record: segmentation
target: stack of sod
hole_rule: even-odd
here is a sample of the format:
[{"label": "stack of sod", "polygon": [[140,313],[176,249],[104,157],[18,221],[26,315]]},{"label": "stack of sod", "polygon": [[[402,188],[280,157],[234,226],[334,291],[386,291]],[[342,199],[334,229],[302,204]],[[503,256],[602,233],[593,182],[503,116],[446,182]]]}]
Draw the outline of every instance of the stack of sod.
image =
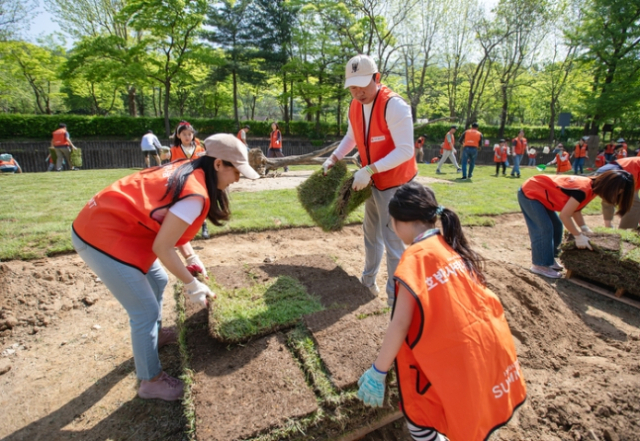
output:
[{"label": "stack of sod", "polygon": [[[72,149],[70,153],[71,164],[70,167],[76,167],[81,168],[83,164],[82,161],[82,152],[80,148]],[[53,163],[56,164],[57,158],[57,154],[54,148],[49,148],[49,149]]]},{"label": "stack of sod", "polygon": [[324,176],[322,169],[317,171],[298,187],[298,198],[315,223],[325,231],[336,231],[341,229],[348,215],[352,212],[371,196],[371,187],[358,191],[353,191],[351,187],[353,180],[353,174],[348,171],[345,163],[340,161]]},{"label": "stack of sod", "polygon": [[215,302],[209,302],[209,333],[214,339],[227,343],[241,343],[282,329],[291,327],[300,321],[303,315],[309,314],[324,309],[317,298],[308,294],[306,289],[299,281],[287,276],[281,276],[265,283],[257,283],[247,288],[233,289],[226,289],[213,281],[213,289],[217,296]]},{"label": "stack of sod", "polygon": [[640,286],[638,282],[640,271],[640,235],[636,232],[623,230],[619,230],[614,234],[602,230],[588,235],[593,251],[577,249],[572,236],[568,235],[568,239],[562,246],[562,252],[560,257],[566,269],[582,277],[598,282],[616,289],[624,288],[627,293],[640,297]]}]

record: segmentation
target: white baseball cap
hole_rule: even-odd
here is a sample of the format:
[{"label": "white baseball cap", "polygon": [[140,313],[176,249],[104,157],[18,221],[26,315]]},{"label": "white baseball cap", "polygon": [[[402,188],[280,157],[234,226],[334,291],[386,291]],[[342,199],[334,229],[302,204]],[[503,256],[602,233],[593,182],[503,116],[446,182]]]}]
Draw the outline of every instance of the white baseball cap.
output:
[{"label": "white baseball cap", "polygon": [[345,81],[344,88],[347,88],[351,86],[364,87],[370,84],[373,74],[378,73],[378,69],[374,60],[367,55],[360,54],[350,59],[346,65],[345,74]]},{"label": "white baseball cap", "polygon": [[204,143],[206,151],[206,155],[214,158],[223,160],[232,163],[245,178],[252,179],[257,179],[261,176],[248,164],[247,147],[236,136],[229,134],[215,134],[205,139]]}]

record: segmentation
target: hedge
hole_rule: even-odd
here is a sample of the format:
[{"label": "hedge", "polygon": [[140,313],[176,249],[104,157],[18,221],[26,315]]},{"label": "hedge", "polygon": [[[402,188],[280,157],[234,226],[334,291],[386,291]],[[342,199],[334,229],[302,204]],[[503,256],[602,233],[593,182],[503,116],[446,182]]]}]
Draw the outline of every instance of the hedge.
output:
[{"label": "hedge", "polygon": [[[52,132],[57,128],[59,123],[65,123],[73,139],[97,137],[117,137],[127,139],[139,139],[149,128],[159,135],[164,135],[164,118],[116,116],[107,117],[74,115],[34,115],[0,114],[0,140],[6,140],[18,138],[33,139],[50,139]],[[316,131],[316,122],[294,121],[290,123],[290,135],[313,139],[321,139],[336,136],[336,124],[320,123],[320,132]],[[234,120],[224,119],[186,118],[201,135],[208,135],[214,133],[236,133],[237,129]],[[446,122],[427,125],[415,125],[415,137],[423,134],[427,136],[427,141],[441,143],[451,124]],[[538,126],[522,127],[506,127],[505,134],[507,138],[516,137],[520,128],[524,128],[526,137],[530,140],[545,141],[548,137],[549,131],[548,127]],[[251,136],[269,136],[271,121],[241,121],[240,126],[249,125]],[[481,126],[480,131],[492,142],[497,141],[498,126]],[[583,127],[571,127],[564,130],[567,138],[578,139],[583,133]],[[181,118],[170,118],[171,128],[176,127]],[[342,133],[346,133],[346,126],[342,126]],[[617,132],[618,137],[626,134]],[[560,128],[556,132],[559,136]],[[285,131],[281,125],[281,131]]]}]

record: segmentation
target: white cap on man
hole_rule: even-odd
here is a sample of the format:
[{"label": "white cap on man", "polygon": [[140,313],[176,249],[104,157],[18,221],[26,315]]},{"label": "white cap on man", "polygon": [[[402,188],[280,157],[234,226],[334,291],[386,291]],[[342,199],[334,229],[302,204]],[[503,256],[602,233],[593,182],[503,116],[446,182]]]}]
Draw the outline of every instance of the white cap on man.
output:
[{"label": "white cap on man", "polygon": [[348,88],[351,86],[364,87],[368,86],[373,78],[373,74],[378,73],[378,69],[374,60],[369,56],[360,54],[350,59],[346,65],[345,74],[345,81],[344,88]]},{"label": "white cap on man", "polygon": [[249,165],[247,155],[247,147],[235,136],[228,134],[216,134],[209,137],[204,140],[206,155],[214,158],[223,160],[233,164],[236,169],[245,177],[249,179],[257,179],[261,176]]}]

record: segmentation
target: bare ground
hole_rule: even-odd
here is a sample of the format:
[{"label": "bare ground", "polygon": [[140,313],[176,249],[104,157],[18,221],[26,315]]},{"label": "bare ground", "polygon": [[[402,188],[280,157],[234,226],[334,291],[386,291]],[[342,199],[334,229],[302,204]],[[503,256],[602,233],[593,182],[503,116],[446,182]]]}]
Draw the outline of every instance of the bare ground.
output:
[{"label": "bare ground", "polygon": [[[159,439],[184,440],[184,421],[180,404],[141,400],[135,396],[137,387],[131,353],[128,320],[123,309],[76,254],[29,262],[13,261],[0,264],[0,408],[0,438],[9,440],[116,439],[149,440]],[[640,440],[640,410],[640,318],[637,310],[561,280],[552,282],[529,274],[530,254],[528,236],[521,214],[496,217],[495,227],[472,227],[465,230],[477,250],[495,262],[487,267],[492,290],[514,293],[502,299],[516,339],[529,388],[529,399],[506,428],[497,432],[492,439],[515,440]],[[351,226],[338,233],[324,233],[315,228],[286,230],[222,236],[206,241],[193,242],[206,266],[258,264],[298,255],[327,254],[348,274],[358,277],[365,257],[360,226]],[[368,436],[367,440],[404,439],[406,432],[402,424],[396,422]],[[161,358],[168,373],[179,373],[179,357],[175,345],[161,349]],[[165,325],[176,321],[175,302],[168,288],[163,307]],[[599,215],[586,218],[589,225],[602,224]],[[383,265],[377,283],[383,287],[387,272]],[[285,179],[272,179],[280,188]],[[500,282],[518,279],[521,283]]]}]

